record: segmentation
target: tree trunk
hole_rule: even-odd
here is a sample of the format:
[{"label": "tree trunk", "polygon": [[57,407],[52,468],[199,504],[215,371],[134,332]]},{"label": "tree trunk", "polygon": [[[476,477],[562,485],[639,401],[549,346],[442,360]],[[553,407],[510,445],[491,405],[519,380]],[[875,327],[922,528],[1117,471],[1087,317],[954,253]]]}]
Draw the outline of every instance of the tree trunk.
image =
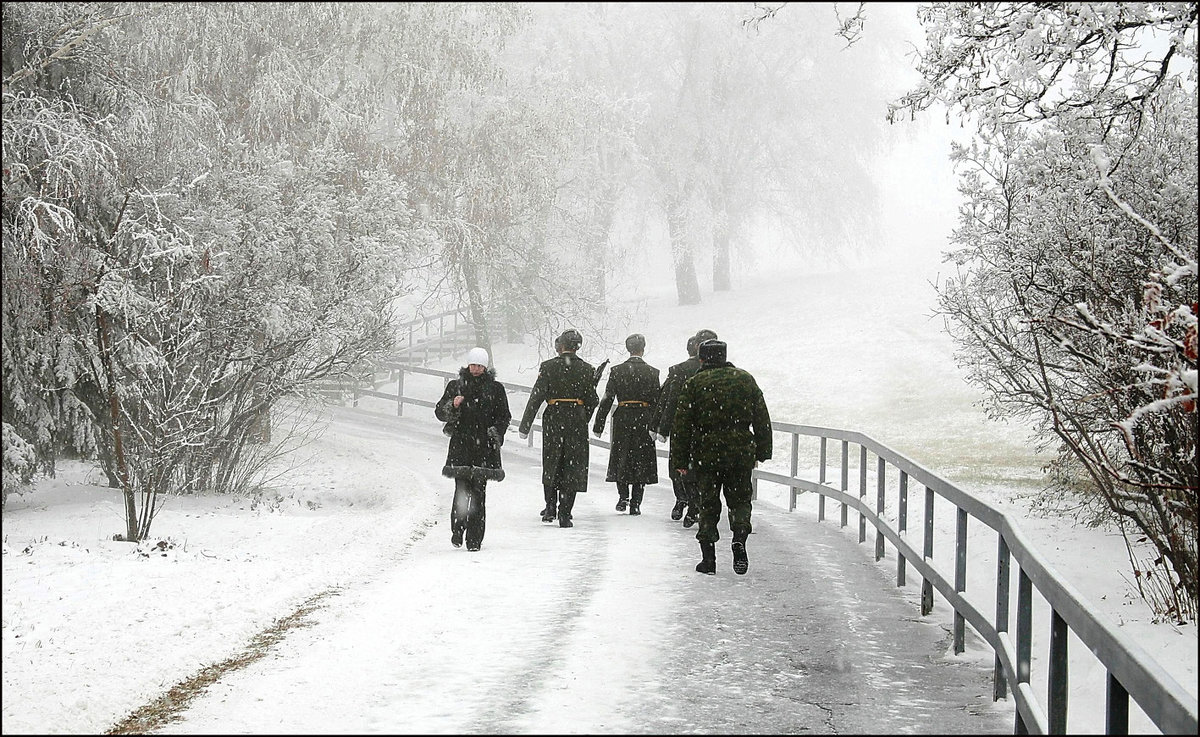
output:
[{"label": "tree trunk", "polygon": [[692,250],[686,227],[686,216],[683,211],[682,200],[668,204],[668,227],[671,245],[678,301],[679,305],[700,304],[701,298]]},{"label": "tree trunk", "polygon": [[730,249],[730,229],[728,225],[727,214],[723,211],[717,211],[714,215],[715,224],[714,229],[713,278],[713,288],[715,292],[731,290],[731,281],[730,268],[731,264]]},{"label": "tree trunk", "polygon": [[471,257],[469,244],[464,242],[460,255],[459,264],[468,299],[470,317],[475,329],[477,343],[491,354],[492,348],[490,333],[488,326],[481,286]]},{"label": "tree trunk", "polygon": [[612,240],[611,235],[615,217],[617,195],[614,188],[609,188],[598,196],[598,205],[597,222],[598,228],[596,241],[593,245],[594,269],[593,281],[594,297],[597,304],[601,307],[605,304],[607,291],[607,274],[611,257]]},{"label": "tree trunk", "polygon": [[131,485],[124,455],[123,442],[120,426],[120,405],[117,393],[112,358],[111,336],[102,311],[98,307],[96,311],[98,338],[98,344],[106,377],[107,392],[113,441],[113,457],[124,499],[126,522],[126,540],[132,542],[139,541],[139,522],[137,512],[135,495]]},{"label": "tree trunk", "polygon": [[271,416],[271,404],[264,403],[262,407],[254,412],[249,433],[249,438],[250,442],[258,444],[269,443],[271,439],[271,431],[272,427]]},{"label": "tree trunk", "polygon": [[732,290],[731,267],[732,235],[735,230],[735,220],[729,204],[735,200],[731,197],[732,187],[727,178],[722,177],[711,190],[710,201],[713,235],[713,288],[715,292]]}]

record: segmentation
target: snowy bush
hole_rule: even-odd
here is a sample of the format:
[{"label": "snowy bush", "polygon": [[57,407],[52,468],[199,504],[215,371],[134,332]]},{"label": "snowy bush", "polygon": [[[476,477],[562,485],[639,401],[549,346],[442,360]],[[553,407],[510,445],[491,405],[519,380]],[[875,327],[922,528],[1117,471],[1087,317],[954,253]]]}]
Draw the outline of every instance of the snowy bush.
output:
[{"label": "snowy bush", "polygon": [[23,439],[9,423],[3,421],[0,425],[3,434],[0,443],[2,450],[2,466],[0,466],[0,486],[5,504],[10,493],[23,493],[32,479],[36,468],[34,448]]}]

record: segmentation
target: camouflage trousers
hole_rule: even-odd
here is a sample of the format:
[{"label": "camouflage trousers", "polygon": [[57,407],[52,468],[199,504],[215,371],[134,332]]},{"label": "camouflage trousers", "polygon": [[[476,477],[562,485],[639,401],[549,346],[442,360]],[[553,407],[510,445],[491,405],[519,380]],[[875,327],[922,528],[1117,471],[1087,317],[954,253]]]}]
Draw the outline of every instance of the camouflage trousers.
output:
[{"label": "camouflage trousers", "polygon": [[689,471],[689,476],[694,475],[699,506],[697,540],[703,543],[719,541],[720,537],[718,526],[722,511],[722,491],[729,516],[729,525],[734,541],[744,541],[752,531],[751,522],[753,488],[751,478],[753,467],[735,468],[700,468]]}]

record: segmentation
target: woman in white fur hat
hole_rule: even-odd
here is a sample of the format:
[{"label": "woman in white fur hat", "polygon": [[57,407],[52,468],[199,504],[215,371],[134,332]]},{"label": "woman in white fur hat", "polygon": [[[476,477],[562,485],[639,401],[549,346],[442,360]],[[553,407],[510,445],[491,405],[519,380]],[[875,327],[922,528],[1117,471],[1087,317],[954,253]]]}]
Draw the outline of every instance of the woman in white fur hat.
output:
[{"label": "woman in white fur hat", "polygon": [[446,424],[445,431],[450,437],[447,459],[441,474],[455,479],[456,487],[451,513],[451,544],[459,548],[465,542],[468,551],[479,551],[485,532],[486,485],[488,480],[501,481],[505,475],[501,463],[500,449],[511,418],[506,390],[495,378],[494,369],[488,367],[489,355],[484,348],[474,347],[467,354],[464,367],[460,369],[458,379],[450,381],[435,408],[435,416]]}]

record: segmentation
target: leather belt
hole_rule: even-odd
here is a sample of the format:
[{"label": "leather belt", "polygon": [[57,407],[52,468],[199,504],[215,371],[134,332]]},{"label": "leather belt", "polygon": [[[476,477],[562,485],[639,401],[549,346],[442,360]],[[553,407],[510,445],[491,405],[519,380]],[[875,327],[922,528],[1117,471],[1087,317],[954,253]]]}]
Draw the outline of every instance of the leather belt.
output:
[{"label": "leather belt", "polygon": [[639,400],[627,400],[618,402],[618,406],[642,406],[647,407],[652,405],[648,402]]},{"label": "leather belt", "polygon": [[583,405],[584,403],[582,399],[574,398],[555,398],[546,400],[548,405],[565,404],[570,404]]}]

